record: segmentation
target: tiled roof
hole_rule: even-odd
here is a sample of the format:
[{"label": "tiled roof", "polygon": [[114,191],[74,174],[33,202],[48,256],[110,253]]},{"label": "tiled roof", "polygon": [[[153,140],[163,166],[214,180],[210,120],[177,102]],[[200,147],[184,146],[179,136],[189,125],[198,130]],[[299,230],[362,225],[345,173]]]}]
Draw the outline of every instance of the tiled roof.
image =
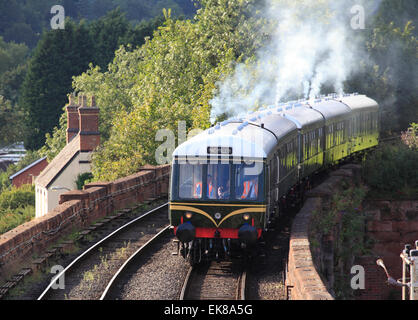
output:
[{"label": "tiled roof", "polygon": [[48,165],[35,180],[35,184],[43,187],[48,189],[49,186],[74,157],[79,153],[80,141],[80,136],[78,135],[74,137]]},{"label": "tiled roof", "polygon": [[44,158],[41,158],[33,162],[24,168],[17,172],[8,178],[11,180],[16,177],[20,175],[22,173],[31,168],[37,164],[41,162],[46,159],[46,157],[42,157]]}]

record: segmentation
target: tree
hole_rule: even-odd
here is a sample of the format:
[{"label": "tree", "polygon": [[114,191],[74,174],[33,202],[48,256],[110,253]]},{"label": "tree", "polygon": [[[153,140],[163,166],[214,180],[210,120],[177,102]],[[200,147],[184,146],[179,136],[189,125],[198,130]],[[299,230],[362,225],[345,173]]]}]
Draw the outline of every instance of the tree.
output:
[{"label": "tree", "polygon": [[[58,125],[58,121],[62,112],[61,108],[66,102],[66,96],[71,91],[72,77],[80,74],[87,69],[90,63],[97,65],[106,71],[108,63],[113,60],[115,51],[120,45],[131,43],[133,47],[142,44],[150,32],[148,25],[142,25],[135,28],[128,22],[120,10],[113,10],[101,19],[90,24],[84,21],[76,23],[67,18],[64,30],[53,30],[45,32],[34,53],[33,57],[30,61],[23,86],[20,103],[27,113],[28,134],[24,141],[27,149],[38,149],[45,143],[45,134],[52,134],[54,127]],[[149,25],[159,24],[158,20],[152,20]]]},{"label": "tree", "polygon": [[107,64],[113,59],[115,51],[119,48],[121,44],[126,43],[123,38],[127,35],[128,31],[131,27],[124,15],[119,9],[111,11],[104,17],[91,23],[90,28],[90,34],[92,38],[95,49],[94,63],[103,69],[107,69]]},{"label": "tree", "polygon": [[[170,129],[175,133],[179,120],[184,120],[189,130],[195,128],[207,128],[210,124],[210,100],[213,96],[216,82],[231,71],[235,61],[251,56],[263,38],[251,33],[255,30],[251,25],[254,21],[250,17],[255,1],[223,0],[204,0],[194,20],[172,20],[170,11],[165,11],[166,23],[155,32],[152,39],[147,41],[141,48],[134,50],[122,48],[117,51],[114,61],[106,72],[102,73],[99,68],[92,68],[86,73],[74,79],[74,90],[96,95],[98,105],[101,106],[101,120],[109,131],[108,138],[93,157],[93,172],[96,179],[112,179],[132,173],[145,163],[155,163],[155,151],[160,142],[155,141],[156,132],[160,129]],[[260,40],[248,42],[249,37]]]},{"label": "tree", "polygon": [[0,146],[4,146],[18,141],[22,138],[23,132],[22,119],[23,121],[23,115],[21,111],[15,108],[13,108],[11,102],[7,100],[2,96],[0,96]]},{"label": "tree", "polygon": [[20,103],[27,114],[26,123],[28,131],[24,141],[27,149],[34,150],[40,148],[43,144],[45,140],[45,133],[51,133],[53,128],[58,122],[62,108],[66,101],[67,93],[71,91],[72,76],[82,73],[87,67],[93,56],[93,47],[91,43],[86,24],[82,22],[78,25],[67,18],[64,29],[52,30],[44,33],[29,63],[28,70],[22,88]]},{"label": "tree", "polygon": [[[127,53],[145,42],[145,38],[152,36],[153,31],[164,22],[158,17],[147,22],[144,22],[134,27],[128,24],[124,16],[118,9],[111,12],[104,18],[92,24],[89,33],[93,41],[94,51],[93,61],[99,61],[102,67],[98,66],[93,67],[93,63],[89,64],[89,69],[77,78],[74,85],[76,91],[82,91],[88,93],[94,93],[101,109],[100,122],[100,130],[102,137],[102,141],[107,139],[109,136],[112,119],[115,115],[116,110],[123,106],[123,108],[130,108],[130,100],[127,96],[126,89],[132,88],[132,80],[136,74],[136,70],[118,67],[119,62],[115,62],[108,65],[113,59],[120,61],[128,56]],[[63,110],[59,121],[59,125],[54,128],[52,133],[47,133],[45,145],[41,149],[42,154],[47,155],[49,159],[53,159],[65,145],[66,116],[65,110]],[[106,33],[102,30],[108,30],[117,29],[121,30],[119,35],[114,33],[113,37],[113,41],[106,41],[103,45],[94,40],[102,37],[106,40]],[[126,44],[125,49],[118,50],[119,54],[112,51],[117,43]],[[129,62],[124,62],[133,65],[139,57],[131,54]],[[88,81],[82,80],[86,78],[91,79]],[[128,29],[119,26],[128,26]],[[100,71],[104,69],[104,74]]]},{"label": "tree", "polygon": [[417,79],[416,75],[418,71],[417,54],[418,40],[416,36],[416,19],[414,13],[418,2],[411,0],[404,0],[396,1],[384,0],[380,5],[379,10],[376,14],[369,32],[365,36],[363,40],[367,54],[360,63],[362,71],[353,76],[347,83],[347,91],[355,91],[367,94],[379,102],[381,109],[381,130],[384,135],[405,130],[412,119],[418,119],[418,106]]},{"label": "tree", "polygon": [[0,94],[8,100],[9,100],[14,104],[18,101],[19,90],[26,71],[26,61],[29,49],[25,44],[17,44],[13,42],[6,43],[0,35]]},{"label": "tree", "polygon": [[9,71],[14,68],[24,63],[28,52],[28,47],[24,44],[19,44],[12,42],[6,43],[0,35],[0,75],[7,71]]}]

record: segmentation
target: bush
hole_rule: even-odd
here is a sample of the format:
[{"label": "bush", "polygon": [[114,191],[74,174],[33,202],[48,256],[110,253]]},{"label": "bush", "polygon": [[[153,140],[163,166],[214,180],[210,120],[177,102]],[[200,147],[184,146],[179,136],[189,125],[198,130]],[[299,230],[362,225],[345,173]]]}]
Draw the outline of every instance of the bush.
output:
[{"label": "bush", "polygon": [[402,132],[402,134],[401,138],[404,144],[408,146],[410,149],[414,149],[417,150],[418,148],[418,123],[413,123],[412,122],[411,127],[408,128],[406,132]]},{"label": "bush", "polygon": [[35,206],[28,206],[23,208],[19,208],[12,211],[6,213],[0,214],[0,235],[22,224],[31,220],[35,217]]},{"label": "bush", "polygon": [[35,195],[34,186],[30,185],[25,185],[19,188],[13,187],[10,189],[4,190],[0,195],[0,215],[7,213],[14,210],[18,208],[22,208],[28,206],[35,206]]},{"label": "bush", "polygon": [[76,183],[77,187],[78,190],[82,190],[85,184],[90,183],[93,178],[93,174],[89,172],[84,173],[80,174],[77,177]]},{"label": "bush", "polygon": [[418,193],[418,152],[402,144],[391,146],[385,146],[369,155],[363,164],[363,174],[364,180],[371,189],[368,196],[381,198],[386,197],[391,199],[412,198],[416,198]]}]

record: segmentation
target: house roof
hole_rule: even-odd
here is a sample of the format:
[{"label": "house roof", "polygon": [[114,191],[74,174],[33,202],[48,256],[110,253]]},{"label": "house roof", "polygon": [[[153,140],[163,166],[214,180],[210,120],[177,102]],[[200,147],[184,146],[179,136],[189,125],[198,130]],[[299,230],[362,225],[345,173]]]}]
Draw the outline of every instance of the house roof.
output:
[{"label": "house roof", "polygon": [[33,162],[24,168],[9,177],[10,181],[11,180],[23,173],[34,166],[46,159],[48,157],[43,157]]},{"label": "house roof", "polygon": [[71,161],[79,152],[80,144],[80,136],[78,135],[72,139],[61,151],[48,165],[35,180],[35,184],[43,187],[47,189],[55,179],[65,168]]}]

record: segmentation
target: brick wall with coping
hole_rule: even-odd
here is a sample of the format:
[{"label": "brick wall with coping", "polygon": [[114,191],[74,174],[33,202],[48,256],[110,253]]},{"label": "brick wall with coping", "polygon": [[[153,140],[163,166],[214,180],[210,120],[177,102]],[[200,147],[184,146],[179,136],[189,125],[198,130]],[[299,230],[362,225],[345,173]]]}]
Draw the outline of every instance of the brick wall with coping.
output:
[{"label": "brick wall with coping", "polygon": [[[342,179],[358,180],[360,176],[360,167],[355,165],[347,165],[338,170],[332,172],[327,180],[317,187],[306,193],[307,199],[303,207],[294,219],[291,232],[288,262],[286,273],[286,290],[290,299],[295,300],[327,300],[334,299],[330,289],[333,281],[334,265],[332,248],[335,240],[332,233],[324,240],[329,241],[314,248],[310,245],[309,236],[309,230],[312,213],[325,206],[340,185]],[[418,200],[365,200],[362,205],[368,220],[365,229],[368,238],[373,239],[374,243],[370,254],[354,258],[353,265],[362,265],[365,270],[365,289],[355,290],[354,295],[356,300],[373,300],[400,299],[401,291],[398,287],[388,286],[385,273],[376,263],[377,258],[382,258],[392,277],[399,279],[402,275],[402,262],[399,256],[406,243],[413,244],[418,238]],[[331,247],[331,252],[326,252],[327,247]],[[318,265],[322,271],[318,273]]]},{"label": "brick wall with coping", "polygon": [[328,291],[324,282],[314,266],[312,255],[310,250],[309,233],[309,226],[311,213],[316,210],[321,206],[321,198],[317,197],[309,197],[306,201],[304,205],[295,218],[292,225],[289,248],[288,263],[286,273],[286,289],[289,299],[294,300],[332,300],[334,299]]},{"label": "brick wall with coping", "polygon": [[46,215],[23,224],[11,230],[0,236],[0,270],[11,264],[15,264],[30,256],[43,250],[52,244],[59,238],[70,233],[76,228],[82,228],[87,226],[93,221],[103,217],[115,211],[144,201],[144,200],[166,196],[168,193],[170,165],[155,166],[146,166],[136,174],[110,182],[99,182],[86,185],[83,190],[75,190],[62,194],[60,198],[60,204],[53,210]]},{"label": "brick wall with coping", "polygon": [[[296,216],[293,222],[291,231],[289,247],[288,264],[286,272],[286,282],[285,284],[287,297],[292,300],[334,300],[335,298],[329,289],[329,279],[332,283],[333,273],[333,252],[328,252],[329,247],[332,247],[332,237],[326,238],[328,245],[319,247],[319,252],[315,252],[315,257],[312,256],[309,234],[312,214],[326,204],[331,198],[340,185],[343,179],[357,180],[360,175],[360,167],[355,165],[345,165],[340,169],[330,173],[330,177],[325,181],[305,194],[307,199],[302,208]],[[322,272],[318,272],[316,265],[322,265]],[[326,280],[323,275],[324,271],[327,275]]]}]

